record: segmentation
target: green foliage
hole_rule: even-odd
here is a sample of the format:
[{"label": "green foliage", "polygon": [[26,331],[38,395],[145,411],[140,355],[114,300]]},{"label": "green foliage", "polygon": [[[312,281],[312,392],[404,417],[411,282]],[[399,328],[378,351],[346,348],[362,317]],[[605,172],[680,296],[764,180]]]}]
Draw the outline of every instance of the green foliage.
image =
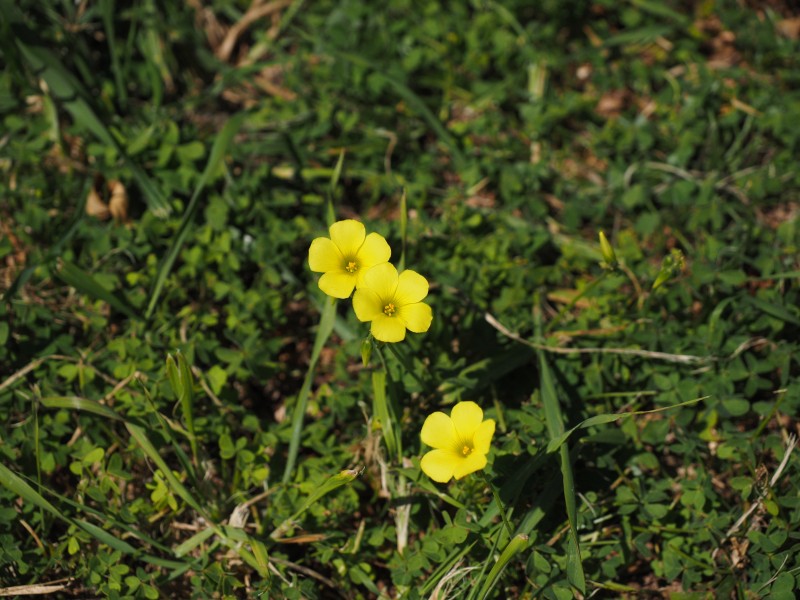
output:
[{"label": "green foliage", "polygon": [[[249,2],[0,2],[0,172],[0,588],[60,582],[72,596],[224,598],[571,598],[580,592],[610,597],[655,593],[677,598],[797,596],[799,505],[797,435],[800,309],[797,41],[779,3],[703,3],[611,2],[416,2],[391,0],[379,9],[364,0],[273,3],[277,11],[248,23]],[[337,218],[358,218],[388,239],[395,263],[425,274],[431,284],[432,328],[396,346],[374,346],[348,306],[324,299],[307,267],[308,244]],[[421,426],[427,414],[472,399],[498,424],[486,472],[444,485],[434,484],[419,468]],[[120,181],[126,200],[110,221],[98,207],[116,202],[108,183]]]}]

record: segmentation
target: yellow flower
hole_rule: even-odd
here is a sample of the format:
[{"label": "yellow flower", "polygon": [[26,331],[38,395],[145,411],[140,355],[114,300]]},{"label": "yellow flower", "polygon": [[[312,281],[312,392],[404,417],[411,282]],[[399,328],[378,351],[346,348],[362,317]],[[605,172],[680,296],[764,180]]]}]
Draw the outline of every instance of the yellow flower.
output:
[{"label": "yellow flower", "polygon": [[371,332],[375,339],[386,342],[398,342],[404,340],[406,329],[416,333],[422,333],[429,329],[432,319],[432,311],[429,305],[421,302],[428,294],[428,282],[424,277],[413,271],[405,270],[400,275],[392,264],[385,263],[372,268],[365,274],[363,282],[356,291],[353,298],[353,307],[357,317],[361,322],[371,321]]},{"label": "yellow flower", "polygon": [[312,271],[324,273],[318,283],[321,290],[328,295],[337,298],[348,298],[356,287],[361,285],[365,274],[371,267],[387,262],[391,255],[391,250],[385,239],[378,232],[367,235],[363,224],[354,220],[343,220],[335,223],[329,227],[330,238],[320,237],[313,240],[309,249],[309,266]]},{"label": "yellow flower", "polygon": [[437,482],[446,483],[453,477],[459,479],[469,474],[483,469],[487,463],[486,455],[489,451],[491,442],[495,429],[495,422],[491,419],[483,420],[483,410],[475,403],[470,401],[460,402],[454,406],[449,416],[442,412],[435,412],[428,416],[422,428],[421,439],[425,444],[434,448],[422,457],[421,466],[423,472]]}]

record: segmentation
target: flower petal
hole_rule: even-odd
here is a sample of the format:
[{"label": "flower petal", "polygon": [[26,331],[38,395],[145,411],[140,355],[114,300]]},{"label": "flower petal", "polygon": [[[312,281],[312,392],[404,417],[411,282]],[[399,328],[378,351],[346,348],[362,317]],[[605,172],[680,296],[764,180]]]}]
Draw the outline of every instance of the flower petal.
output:
[{"label": "flower petal", "polygon": [[368,268],[378,264],[387,262],[391,256],[391,250],[387,242],[384,237],[377,233],[369,233],[358,251],[357,256],[360,268]]},{"label": "flower petal", "polygon": [[423,425],[420,436],[423,443],[437,449],[447,449],[451,450],[457,447],[459,442],[453,423],[450,417],[442,412],[438,411],[429,415],[426,419]]},{"label": "flower petal", "polygon": [[326,294],[335,298],[348,298],[353,291],[357,279],[355,274],[349,273],[343,269],[336,271],[331,271],[323,274],[318,283],[321,290]]},{"label": "flower petal", "polygon": [[399,318],[387,316],[381,313],[372,320],[371,328],[371,332],[375,339],[385,342],[401,342],[405,337],[406,327],[403,321]]},{"label": "flower petal", "polygon": [[487,454],[489,451],[491,443],[495,430],[495,421],[492,419],[487,419],[480,424],[475,432],[473,439],[474,449],[475,453]]},{"label": "flower petal", "polygon": [[454,464],[453,475],[457,480],[469,474],[483,469],[487,463],[486,455],[474,451],[467,456],[460,459]]},{"label": "flower petal", "polygon": [[342,269],[344,265],[344,259],[342,254],[334,243],[329,239],[324,237],[320,237],[313,240],[309,249],[309,253],[308,260],[310,269],[315,272],[327,272]]},{"label": "flower petal", "polygon": [[411,270],[406,270],[399,274],[397,288],[394,297],[400,306],[419,302],[427,296],[429,289],[428,281],[421,275]]},{"label": "flower petal", "polygon": [[454,406],[451,412],[451,418],[458,434],[463,441],[472,445],[475,433],[483,420],[483,411],[476,403],[469,401],[460,402]]},{"label": "flower petal", "polygon": [[366,233],[365,226],[361,223],[351,219],[339,221],[330,226],[329,230],[331,239],[341,252],[345,259],[355,257],[359,249],[365,241]]},{"label": "flower petal", "polygon": [[363,322],[370,321],[380,316],[385,316],[383,312],[383,304],[377,294],[372,290],[368,288],[357,289],[353,297],[353,308],[358,319]]},{"label": "flower petal", "polygon": [[430,306],[419,301],[418,303],[403,305],[398,309],[396,316],[405,322],[406,327],[411,331],[417,333],[422,333],[429,330],[432,320],[432,311]]},{"label": "flower petal", "polygon": [[398,282],[398,276],[396,268],[389,263],[382,263],[367,270],[363,279],[363,287],[371,289],[376,293],[384,304],[394,300],[395,292]]},{"label": "flower petal", "polygon": [[435,481],[442,483],[447,483],[452,477],[457,465],[464,460],[456,454],[450,451],[438,449],[434,449],[423,456],[420,465],[423,472]]}]

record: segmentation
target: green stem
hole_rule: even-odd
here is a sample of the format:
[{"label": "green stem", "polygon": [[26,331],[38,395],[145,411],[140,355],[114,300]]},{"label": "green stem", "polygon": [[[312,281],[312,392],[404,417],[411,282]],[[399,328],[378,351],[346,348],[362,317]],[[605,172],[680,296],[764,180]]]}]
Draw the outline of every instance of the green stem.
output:
[{"label": "green stem", "polygon": [[336,299],[327,297],[320,319],[320,324],[316,334],[312,353],[302,387],[297,398],[292,418],[292,432],[285,469],[282,480],[284,484],[289,482],[298,455],[305,413],[312,383],[314,371],[323,347],[332,332],[336,313]]},{"label": "green stem", "polygon": [[495,486],[491,482],[484,473],[483,478],[485,482],[490,488],[504,524],[507,530],[510,540],[514,535],[514,531],[509,519],[508,521],[507,511],[503,503]]},{"label": "green stem", "polygon": [[424,388],[428,387],[426,382],[417,374],[409,363],[408,359],[400,353],[400,351],[396,348],[395,344],[387,343],[384,345],[389,348],[392,353],[405,370],[408,373]]}]

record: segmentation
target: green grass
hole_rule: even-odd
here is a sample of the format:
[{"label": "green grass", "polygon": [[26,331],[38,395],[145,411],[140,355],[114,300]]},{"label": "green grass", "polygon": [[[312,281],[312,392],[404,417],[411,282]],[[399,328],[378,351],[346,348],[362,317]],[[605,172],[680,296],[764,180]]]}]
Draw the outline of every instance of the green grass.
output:
[{"label": "green grass", "polygon": [[[0,424],[0,592],[15,595],[49,584],[64,598],[570,598],[575,597],[794,598],[800,588],[798,456],[800,277],[800,91],[798,42],[780,2],[647,2],[390,2],[379,10],[367,0],[268,3],[274,11],[239,29],[229,59],[218,51],[232,24],[248,22],[249,2],[0,2]],[[391,348],[374,346],[346,301],[332,303],[321,293],[307,263],[308,246],[334,219],[357,218],[389,240],[395,261],[429,279],[432,328]],[[486,471],[442,486],[421,472],[419,431],[427,415],[461,400],[475,400],[497,424]],[[88,215],[93,188],[106,203],[113,180],[123,185],[129,202],[115,220]],[[598,241],[604,230],[619,261],[609,265]]]}]

